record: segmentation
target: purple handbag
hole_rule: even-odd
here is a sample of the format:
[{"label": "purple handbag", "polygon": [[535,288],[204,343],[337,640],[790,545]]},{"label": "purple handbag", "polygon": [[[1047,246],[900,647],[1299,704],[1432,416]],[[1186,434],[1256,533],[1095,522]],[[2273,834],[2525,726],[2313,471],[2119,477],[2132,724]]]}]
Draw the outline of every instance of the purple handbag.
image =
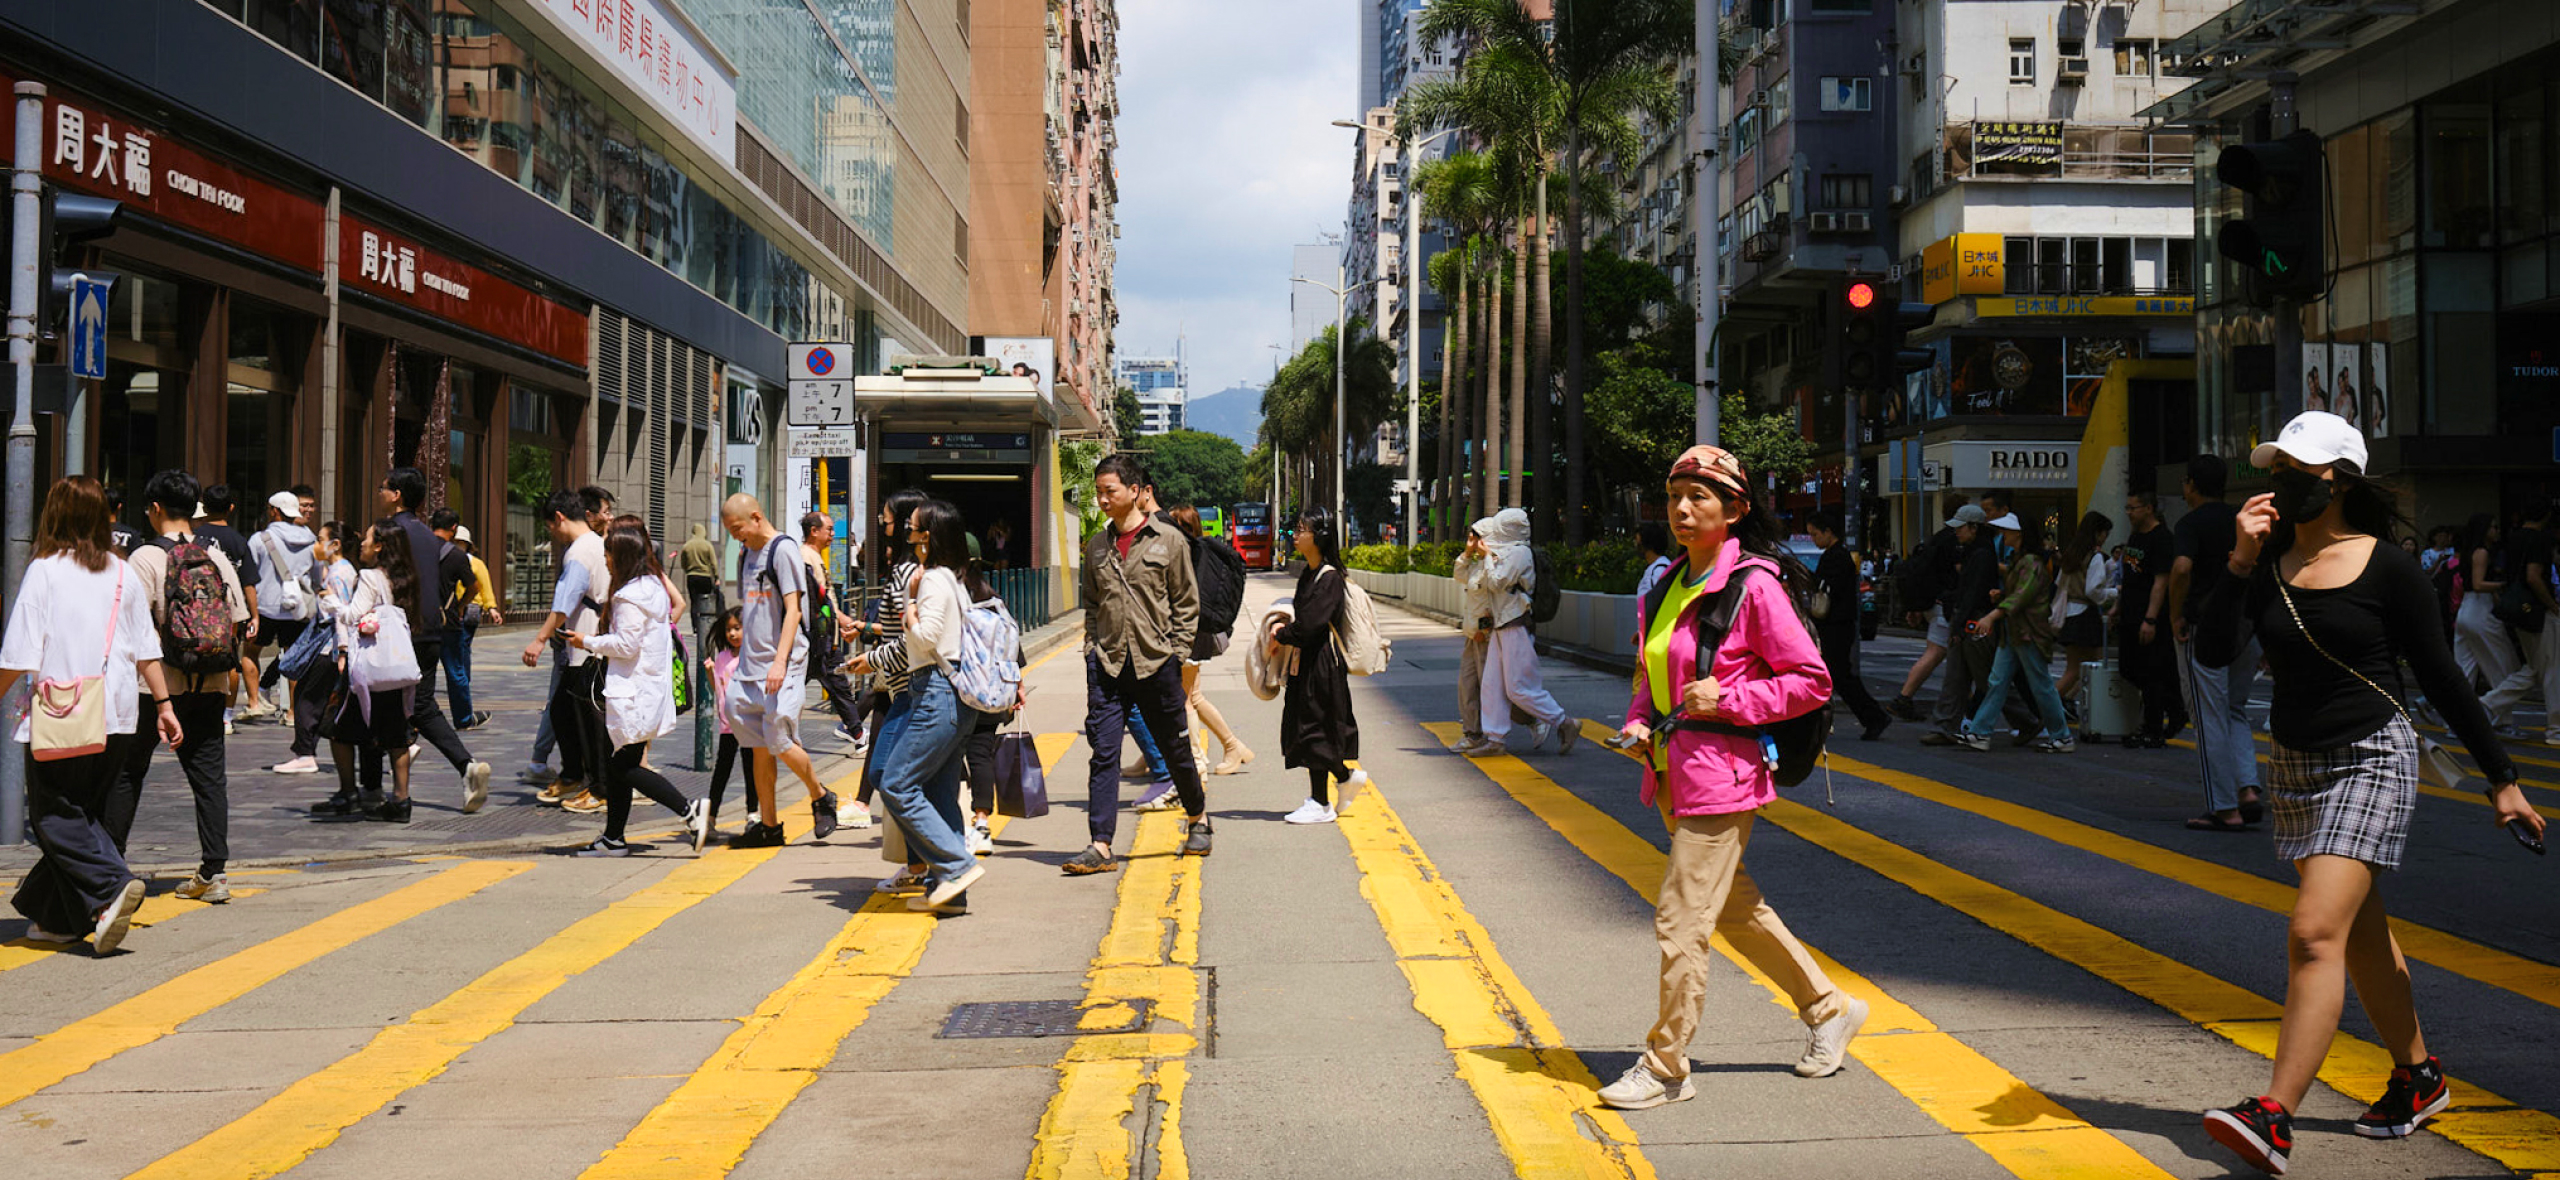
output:
[{"label": "purple handbag", "polygon": [[1008,732],[999,736],[995,758],[996,812],[1004,816],[1023,819],[1040,818],[1048,813],[1049,805],[1044,772],[1033,735],[1023,732]]}]

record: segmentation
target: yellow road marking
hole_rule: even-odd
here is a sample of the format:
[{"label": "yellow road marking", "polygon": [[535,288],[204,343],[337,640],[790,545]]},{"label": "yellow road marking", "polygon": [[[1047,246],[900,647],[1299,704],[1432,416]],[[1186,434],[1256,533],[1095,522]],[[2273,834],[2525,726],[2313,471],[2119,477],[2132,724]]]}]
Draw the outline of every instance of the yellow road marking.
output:
[{"label": "yellow road marking", "polygon": [[[2422,781],[2416,786],[2419,794],[2486,808],[2492,805],[2485,794],[2467,789],[2450,789],[2434,786]],[[2168,741],[2168,745],[2189,750],[2196,749],[2195,742],[2186,738],[2175,738]],[[2560,810],[2535,804],[2535,810],[2549,819],[2560,820]],[[2522,785],[2539,789],[2551,789],[2530,780],[2520,780]],[[2268,763],[2267,755],[2260,753],[2257,760],[2262,767]],[[2256,735],[2260,745],[2268,744],[2268,739],[2263,735]],[[2476,766],[2470,768],[2476,775]]]},{"label": "yellow road marking", "polygon": [[1415,1008],[1439,1026],[1458,1070],[1483,1108],[1499,1144],[1521,1177],[1571,1176],[1649,1178],[1656,1174],[1621,1115],[1597,1103],[1598,1081],[1496,948],[1490,934],[1476,921],[1375,785],[1337,819],[1362,875],[1362,888],[1413,992]]},{"label": "yellow road marking", "polygon": [[[2263,910],[2289,916],[2296,896],[2295,887],[2251,873],[2171,851],[2031,808],[1979,795],[1934,780],[1833,754],[1830,759],[1835,770],[1947,807],[1960,810]],[[2560,1006],[2560,967],[2534,961],[2398,917],[2390,925],[2406,956],[2545,1005]]]},{"label": "yellow road marking", "polygon": [[[2537,746],[2543,749],[2551,749],[2549,745],[2530,739],[2501,739],[2508,747],[2509,757],[2516,763],[2560,770],[2560,760],[2517,752],[2514,747],[2520,745]],[[2446,745],[2447,749],[2468,762],[2475,762],[2452,734],[2443,726],[2430,723],[2419,725],[2420,729]],[[2262,741],[2265,735],[2258,735]]]},{"label": "yellow road marking", "polygon": [[[794,977],[768,995],[701,1067],[582,1176],[588,1180],[669,1180],[722,1177],[735,1168],[755,1141],[834,1057],[843,1041],[919,962],[939,921],[933,915],[906,910],[906,898],[874,895]],[[1052,766],[1077,738],[1072,734],[1042,734],[1037,740],[1044,766]],[[1009,819],[993,817],[990,831],[1002,834]]]},{"label": "yellow road marking", "polygon": [[[21,937],[0,944],[0,973],[41,961],[64,952],[89,953],[86,942],[62,943],[47,943]],[[170,892],[147,896],[131,924],[137,928],[148,928],[182,915],[214,908],[210,903],[182,900]],[[268,891],[261,888],[236,888],[231,891],[233,900],[242,900]]]},{"label": "yellow road marking", "polygon": [[[1891,996],[1869,979],[1808,946],[1834,984],[1868,1002],[1871,1018],[1849,1052],[1943,1127],[1965,1139],[2011,1173],[2024,1177],[2166,1177],[2167,1173],[2110,1134],[2090,1124]],[[1517,801],[1649,901],[1658,903],[1659,884],[1667,870],[1667,854],[1622,824],[1515,757],[1504,755],[1469,760]],[[1742,967],[1784,1010],[1795,1011],[1782,990],[1719,935],[1714,942],[1721,955]],[[1789,827],[1781,813],[1807,810],[1782,801],[1762,810],[1762,816]],[[1460,735],[1456,724],[1435,723],[1424,726],[1448,745]],[[1586,721],[1585,732],[1607,736],[1607,728]]]},{"label": "yellow road marking", "polygon": [[487,861],[463,863],[384,895],[333,913],[308,925],[197,968],[95,1014],[43,1035],[36,1042],[0,1056],[0,1106],[7,1106],[122,1053],[171,1034],[183,1024],[320,957],[528,870],[528,863]]},{"label": "yellow road marking", "polygon": [[[1142,812],[1122,863],[1113,916],[1088,973],[1084,1028],[1125,1026],[1143,1002],[1153,1018],[1135,1032],[1087,1034],[1076,1039],[1057,1066],[1061,1082],[1042,1118],[1026,1175],[1031,1180],[1097,1180],[1130,1176],[1139,1150],[1151,1146],[1160,1180],[1188,1180],[1188,1164],[1180,1133],[1180,1104],[1188,1074],[1183,1060],[1197,1045],[1199,1032],[1197,958],[1203,859],[1179,855],[1187,821],[1180,811]],[[1126,1122],[1149,1088],[1160,1117],[1151,1145],[1134,1141]],[[1154,1031],[1164,1021],[1184,1031]]]},{"label": "yellow road marking", "polygon": [[[1780,800],[1762,814],[1796,835],[2161,1007],[2260,1056],[2273,1058],[2283,1008],[2277,1003],[2011,891],[1929,859],[1809,807]],[[2457,1079],[2452,1079],[2453,1105],[2426,1125],[2428,1130],[2514,1170],[2527,1173],[2560,1171],[2560,1117],[2526,1107]],[[2317,1075],[2323,1083],[2355,1100],[2369,1103],[2379,1098],[2394,1067],[2385,1049],[2340,1031]],[[1880,769],[1834,755],[1857,778]]]},{"label": "yellow road marking", "polygon": [[365,1047],[299,1081],[244,1116],[138,1171],[128,1180],[255,1180],[288,1170],[336,1140],[347,1127],[376,1112],[403,1093],[438,1076],[468,1049],[511,1026],[518,1015],[578,974],[600,964],[676,915],[732,884],[773,857],[779,849],[758,849],[679,862],[655,883],[593,913],[375,1037]]}]

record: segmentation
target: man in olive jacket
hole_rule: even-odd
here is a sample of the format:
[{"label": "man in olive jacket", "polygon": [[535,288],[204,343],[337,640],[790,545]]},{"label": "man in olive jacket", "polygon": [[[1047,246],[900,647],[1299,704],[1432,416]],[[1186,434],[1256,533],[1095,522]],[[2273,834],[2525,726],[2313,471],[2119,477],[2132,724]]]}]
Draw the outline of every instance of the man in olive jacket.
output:
[{"label": "man in olive jacket", "polygon": [[1094,490],[1108,524],[1085,540],[1081,586],[1086,619],[1085,657],[1088,676],[1087,735],[1090,747],[1090,847],[1061,867],[1068,875],[1090,875],[1118,868],[1112,849],[1120,802],[1120,753],[1132,709],[1159,743],[1189,824],[1182,854],[1208,856],[1212,839],[1201,778],[1192,750],[1181,670],[1198,630],[1200,603],[1186,533],[1145,511],[1141,492],[1149,483],[1141,466],[1132,458],[1114,454],[1097,465]]}]

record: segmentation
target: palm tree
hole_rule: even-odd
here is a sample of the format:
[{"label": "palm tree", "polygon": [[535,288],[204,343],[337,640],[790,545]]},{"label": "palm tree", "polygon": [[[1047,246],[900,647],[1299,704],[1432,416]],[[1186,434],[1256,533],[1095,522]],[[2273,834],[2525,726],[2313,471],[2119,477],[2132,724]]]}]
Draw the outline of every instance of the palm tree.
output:
[{"label": "palm tree", "polygon": [[1345,438],[1369,433],[1394,412],[1398,391],[1394,377],[1393,347],[1370,332],[1365,319],[1353,319],[1349,325],[1349,343],[1345,361],[1343,435],[1334,435],[1335,363],[1335,329],[1327,327],[1284,365],[1263,394],[1264,432],[1284,453],[1302,456],[1312,467],[1313,478],[1305,484],[1305,503],[1329,505],[1334,495],[1333,460]]},{"label": "palm tree", "polygon": [[1419,166],[1412,183],[1425,202],[1423,208],[1449,225],[1460,243],[1432,258],[1432,285],[1446,296],[1454,292],[1454,313],[1444,334],[1442,374],[1441,491],[1434,503],[1451,503],[1458,496],[1467,455],[1461,432],[1474,417],[1465,376],[1470,357],[1468,332],[1477,240],[1496,218],[1495,176],[1491,160],[1480,152],[1458,151]]}]

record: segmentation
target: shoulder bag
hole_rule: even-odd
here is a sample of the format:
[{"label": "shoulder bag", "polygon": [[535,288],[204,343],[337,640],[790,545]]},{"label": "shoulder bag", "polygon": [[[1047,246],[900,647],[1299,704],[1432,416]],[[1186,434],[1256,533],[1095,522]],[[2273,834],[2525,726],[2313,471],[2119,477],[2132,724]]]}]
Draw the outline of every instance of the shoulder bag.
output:
[{"label": "shoulder bag", "polygon": [[105,672],[112,659],[112,647],[124,579],[121,560],[111,566],[116,578],[99,674],[66,681],[38,678],[31,696],[30,743],[32,758],[39,761],[61,760],[102,753],[107,739],[105,711]]},{"label": "shoulder bag", "polygon": [[2464,777],[2461,767],[2443,747],[2423,734],[2398,698],[2326,650],[2304,625],[2280,571],[2276,571],[2273,578],[2290,617],[2305,640],[2319,655],[2384,697],[2408,726],[2418,741],[2420,778],[2427,784],[2450,790],[2458,788]]}]

